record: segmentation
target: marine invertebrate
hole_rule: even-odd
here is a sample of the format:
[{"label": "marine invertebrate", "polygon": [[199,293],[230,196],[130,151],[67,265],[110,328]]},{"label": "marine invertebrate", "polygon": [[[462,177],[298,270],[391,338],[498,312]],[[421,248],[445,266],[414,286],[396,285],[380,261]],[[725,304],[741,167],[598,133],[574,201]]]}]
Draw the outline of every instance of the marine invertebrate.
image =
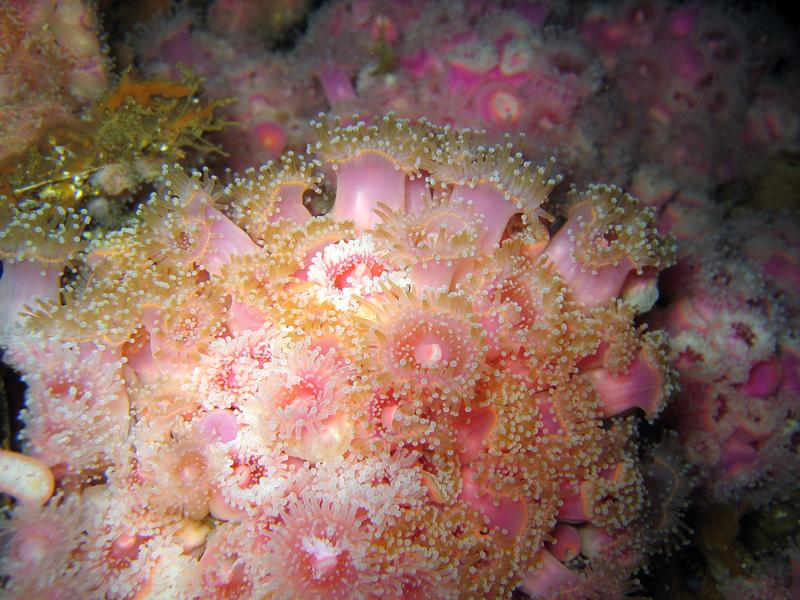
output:
[{"label": "marine invertebrate", "polygon": [[[26,595],[49,596],[56,593],[61,581],[69,576],[71,555],[76,552],[81,542],[82,508],[78,496],[64,497],[58,494],[43,506],[20,504],[14,510],[14,530],[0,529],[0,534],[5,550],[1,573],[6,577],[13,576],[14,581],[7,591],[14,597],[21,598]],[[69,584],[63,591],[67,593],[77,591]]]},{"label": "marine invertebrate", "polygon": [[359,397],[357,386],[352,385],[356,372],[336,360],[336,351],[332,349],[324,353],[318,347],[312,348],[306,344],[298,343],[272,362],[253,399],[241,408],[245,412],[257,411],[256,415],[248,414],[248,418],[269,423],[269,428],[286,444],[289,455],[313,462],[318,462],[338,456],[349,447],[352,437],[352,418],[350,414]]},{"label": "marine invertebrate", "polygon": [[353,296],[365,298],[381,292],[389,282],[399,286],[407,281],[407,277],[402,270],[391,265],[388,258],[389,254],[378,249],[370,235],[363,235],[351,240],[326,245],[322,253],[317,253],[312,261],[307,274],[309,281],[318,284],[320,299],[331,301],[339,307],[344,308],[353,302]]},{"label": "marine invertebrate", "polygon": [[0,213],[0,256],[3,260],[3,275],[0,281],[0,302],[11,323],[18,318],[21,309],[36,298],[57,300],[60,286],[60,279],[65,269],[85,244],[82,234],[89,221],[86,211],[75,210],[47,202],[25,201],[15,204],[0,196],[3,203]]},{"label": "marine invertebrate", "polygon": [[544,253],[554,263],[557,271],[570,286],[579,301],[591,306],[604,304],[612,297],[619,295],[628,276],[634,272],[641,276],[646,267],[661,268],[665,263],[665,258],[675,251],[664,246],[652,246],[648,241],[654,231],[648,231],[648,220],[652,227],[654,215],[644,216],[631,209],[631,202],[636,202],[631,196],[622,194],[621,189],[604,186],[591,186],[585,194],[574,196],[566,225],[554,238]]},{"label": "marine invertebrate", "polygon": [[[20,319],[3,343],[28,380],[38,372],[63,401],[85,403],[84,417],[61,423],[66,455],[52,469],[56,489],[68,499],[79,494],[88,507],[81,518],[81,546],[64,556],[66,578],[90,596],[124,597],[160,593],[192,599],[201,585],[229,598],[264,592],[275,598],[504,597],[520,584],[541,594],[556,590],[540,583],[552,570],[596,590],[624,589],[666,520],[653,517],[647,497],[666,487],[638,457],[634,423],[642,412],[651,418],[661,411],[673,390],[673,374],[664,361],[661,336],[633,326],[633,317],[646,306],[628,306],[620,296],[638,268],[653,276],[671,261],[672,243],[653,228],[653,214],[614,188],[592,188],[580,198],[562,231],[550,237],[544,203],[558,180],[551,162],[535,167],[507,141],[492,146],[481,134],[388,116],[371,124],[318,121],[319,142],[311,147],[335,176],[335,205],[326,215],[313,217],[303,201],[318,163],[293,156],[216,189],[212,178],[165,170],[171,189],[141,207],[128,226],[91,240],[74,260],[83,283],[65,288],[63,301],[43,298]],[[85,465],[80,460],[93,447],[78,435],[108,427],[82,378],[85,367],[98,371],[104,402],[113,397],[120,438]],[[27,359],[26,348],[38,340],[74,354],[61,360],[71,369]],[[45,410],[47,401],[31,383],[29,413]],[[26,427],[32,454],[40,450],[33,422]],[[580,554],[588,573],[579,574],[572,560]],[[102,325],[85,322],[90,314],[99,314]]]},{"label": "marine invertebrate", "polygon": [[364,598],[380,596],[381,589],[378,569],[369,563],[381,559],[379,550],[367,541],[371,536],[361,529],[362,523],[356,514],[355,506],[309,496],[291,505],[282,516],[282,523],[271,529],[262,549],[267,553],[262,568],[266,571],[261,588],[276,597],[347,598]]},{"label": "marine invertebrate", "polygon": [[15,348],[4,358],[26,374],[25,379],[31,401],[21,415],[26,424],[23,440],[28,453],[58,472],[61,477],[74,476],[86,477],[103,471],[110,461],[109,456],[126,436],[129,418],[129,404],[121,374],[122,362],[111,357],[100,349],[87,347],[81,348],[74,344],[60,343],[30,336],[6,342]]}]

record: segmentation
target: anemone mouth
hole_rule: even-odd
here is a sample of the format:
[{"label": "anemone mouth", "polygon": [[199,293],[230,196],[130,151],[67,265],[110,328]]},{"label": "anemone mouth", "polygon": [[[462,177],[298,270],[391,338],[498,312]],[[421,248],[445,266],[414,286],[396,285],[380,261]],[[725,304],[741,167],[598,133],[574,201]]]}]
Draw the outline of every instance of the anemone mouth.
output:
[{"label": "anemone mouth", "polygon": [[137,215],[141,218],[141,234],[150,227],[157,235],[140,240],[148,254],[148,258],[156,264],[164,263],[182,266],[190,266],[200,261],[212,243],[212,226],[208,216],[213,209],[210,198],[205,193],[193,190],[186,199],[176,198],[154,198],[141,208]]},{"label": "anemone mouth", "polygon": [[485,85],[478,89],[471,98],[471,103],[476,111],[494,126],[506,126],[518,124],[522,118],[524,110],[522,99],[513,86],[502,82],[494,82]]},{"label": "anemone mouth", "polygon": [[521,104],[519,99],[514,94],[509,91],[503,90],[498,90],[491,94],[488,100],[491,112],[497,122],[505,124],[516,124],[520,117],[521,111]]},{"label": "anemone mouth", "polygon": [[361,260],[361,261],[351,259],[342,264],[338,265],[335,271],[330,274],[330,278],[335,288],[341,291],[349,287],[360,287],[375,278],[377,278],[387,272],[387,267],[385,264],[372,259]]},{"label": "anemone mouth", "polygon": [[223,316],[227,310],[228,301],[211,290],[201,287],[196,290],[191,291],[176,300],[172,300],[161,309],[147,309],[148,314],[146,324],[150,335],[152,356],[163,371],[174,367],[184,369],[194,365],[224,327]]},{"label": "anemone mouth", "polygon": [[499,69],[502,74],[509,77],[525,74],[533,61],[535,44],[527,37],[512,39],[504,44],[499,56]]},{"label": "anemone mouth", "polygon": [[299,547],[301,551],[297,557],[301,569],[308,582],[313,586],[334,586],[340,580],[347,580],[349,572],[353,568],[350,554],[342,546],[342,542],[331,535],[326,536],[324,532],[320,530],[319,535],[305,535],[299,539]]},{"label": "anemone mouth", "polygon": [[443,382],[451,377],[457,377],[464,374],[465,368],[468,363],[468,355],[472,348],[469,330],[464,324],[442,316],[433,319],[429,316],[424,320],[425,314],[411,312],[398,326],[398,330],[390,342],[390,350],[393,362],[399,366],[401,371],[410,376],[419,375],[429,380]]},{"label": "anemone mouth", "polygon": [[280,433],[290,439],[299,439],[307,435],[318,435],[322,431],[325,421],[337,414],[340,409],[339,403],[341,391],[321,373],[296,374],[277,378],[281,380],[262,388],[259,394],[265,397],[270,407],[270,411],[277,420]]},{"label": "anemone mouth", "polygon": [[189,518],[202,519],[208,514],[210,494],[210,477],[216,471],[224,457],[221,452],[203,442],[201,437],[196,436],[196,429],[185,424],[177,428],[172,438],[142,440],[139,445],[143,453],[142,472],[147,482],[147,492],[153,499],[157,499],[172,509],[182,512]]},{"label": "anemone mouth", "polygon": [[337,570],[341,569],[343,563],[348,562],[349,558],[347,553],[333,541],[325,537],[319,537],[311,534],[301,539],[300,546],[304,552],[300,559],[307,563],[306,567],[314,580],[323,580],[327,578],[333,578],[337,576]]},{"label": "anemone mouth", "polygon": [[418,364],[425,368],[435,368],[448,363],[448,357],[443,354],[440,336],[432,335],[434,336],[425,336],[433,339],[425,339],[421,340],[414,350],[414,356]]},{"label": "anemone mouth", "polygon": [[[307,376],[294,384],[283,387],[273,395],[272,400],[279,414],[290,419],[295,416],[315,414],[322,418],[329,416],[330,404],[329,392],[324,383],[311,376]],[[295,435],[300,435],[303,430],[299,428]]]},{"label": "anemone mouth", "polygon": [[560,279],[543,259],[509,266],[503,277],[483,282],[479,302],[475,303],[476,310],[482,315],[482,322],[490,328],[491,356],[496,359],[500,354],[507,360],[522,359],[522,364],[532,364],[538,361],[549,363],[558,360],[558,355],[564,352],[564,345],[559,341],[565,335],[567,326],[566,313],[569,303],[560,284]]}]

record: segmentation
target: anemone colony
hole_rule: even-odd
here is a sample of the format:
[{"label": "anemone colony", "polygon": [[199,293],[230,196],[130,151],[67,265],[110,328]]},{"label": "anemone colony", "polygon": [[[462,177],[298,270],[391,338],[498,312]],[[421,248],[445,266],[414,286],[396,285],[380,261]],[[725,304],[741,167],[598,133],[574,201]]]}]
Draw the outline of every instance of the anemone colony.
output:
[{"label": "anemone colony", "polygon": [[[75,257],[69,239],[80,239],[74,220],[66,219],[64,241],[44,240],[5,273],[3,281],[20,306],[35,285],[40,303],[4,340],[29,386],[25,438],[30,457],[5,457],[59,480],[59,495],[41,508],[49,493],[23,503],[5,566],[15,596],[40,595],[57,587],[78,595],[184,594],[257,594],[312,598],[503,596],[523,581],[532,591],[583,581],[564,565],[580,535],[591,537],[601,586],[622,586],[661,530],[647,486],[676,485],[638,463],[631,420],[617,416],[636,406],[655,418],[672,391],[663,335],[637,330],[632,317],[649,307],[622,297],[646,298],[634,288],[669,264],[674,250],[653,228],[653,213],[616,188],[596,185],[574,196],[566,224],[550,239],[542,204],[559,177],[522,159],[510,145],[480,146],[478,134],[385,117],[372,126],[317,124],[319,164],[293,155],[220,187],[211,177],[165,171],[169,192],[142,205],[131,224],[88,245],[79,258],[86,266],[81,280],[64,287],[62,303],[46,272],[61,274],[46,246],[62,248],[62,260]],[[301,201],[304,190],[319,185],[318,167],[334,169],[337,194],[329,214],[313,218]],[[33,238],[21,213],[5,230],[23,246]],[[72,494],[82,489],[80,508]]]},{"label": "anemone colony", "polygon": [[[712,27],[713,7],[630,2],[563,15],[541,1],[458,5],[419,0],[382,7],[370,0],[333,1],[319,9],[292,54],[256,54],[242,43],[265,30],[276,36],[307,10],[307,2],[213,1],[202,27],[182,4],[151,33],[131,38],[147,80],[127,71],[115,82],[98,40],[93,10],[80,0],[40,0],[0,7],[0,114],[10,126],[0,130],[0,299],[3,358],[27,385],[16,451],[0,449],[0,491],[10,499],[0,530],[0,591],[8,598],[217,599],[503,598],[523,592],[534,599],[630,597],[654,554],[668,554],[690,534],[681,520],[690,501],[770,509],[797,492],[800,343],[797,336],[800,229],[790,218],[727,212],[712,196],[754,152],[795,150],[800,127],[792,99],[767,81],[768,43],[747,45],[735,17]],[[785,555],[753,566],[735,553],[712,564],[724,598],[790,597],[800,578]],[[219,178],[209,168],[186,170],[214,149],[207,135],[224,127],[217,110],[241,123],[219,135],[227,166],[270,162]],[[643,201],[612,185],[585,183],[604,171],[627,182]],[[304,117],[319,109],[377,115],[371,122],[320,114],[309,124]],[[743,143],[729,149],[714,129],[736,116],[746,125],[724,131]],[[211,98],[199,97],[198,81],[175,65],[181,61],[207,77]],[[566,186],[556,164],[574,168],[576,185]],[[545,26],[559,19],[575,27],[556,34]],[[150,184],[158,190],[145,199],[138,187]],[[634,107],[614,114],[614,101]],[[512,140],[509,127],[529,134]]]}]

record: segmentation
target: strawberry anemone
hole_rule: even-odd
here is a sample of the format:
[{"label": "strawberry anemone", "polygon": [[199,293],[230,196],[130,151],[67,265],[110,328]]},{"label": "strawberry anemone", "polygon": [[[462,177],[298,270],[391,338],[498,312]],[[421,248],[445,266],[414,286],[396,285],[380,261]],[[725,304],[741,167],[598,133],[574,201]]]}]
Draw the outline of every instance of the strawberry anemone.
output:
[{"label": "strawberry anemone", "polygon": [[388,258],[388,254],[379,250],[371,235],[363,235],[351,240],[344,240],[327,246],[313,258],[307,273],[308,281],[318,285],[317,296],[323,302],[327,300],[333,302],[339,309],[345,309],[355,306],[360,298],[368,298],[382,292],[388,284],[405,285],[409,282],[404,272],[392,265]]},{"label": "strawberry anemone", "polygon": [[262,567],[270,576],[263,579],[263,589],[279,597],[325,599],[356,599],[379,598],[382,594],[379,572],[380,557],[376,547],[371,544],[363,522],[352,505],[313,497],[300,500],[290,505],[282,515],[280,523],[271,528],[262,551],[267,554]]},{"label": "strawberry anemone", "polygon": [[4,328],[18,320],[20,312],[25,306],[39,300],[59,301],[60,276],[86,244],[82,234],[90,220],[86,212],[49,204],[24,200],[14,205],[2,197],[3,205],[0,209],[0,259],[2,263],[0,274],[0,306],[9,319]]},{"label": "strawberry anemone", "polygon": [[381,220],[376,227],[375,234],[381,247],[386,249],[395,261],[408,271],[410,280],[419,288],[426,286],[437,288],[442,287],[449,288],[458,267],[463,264],[465,259],[475,256],[480,222],[470,215],[466,203],[448,198],[440,198],[436,200],[428,200],[412,212],[392,211],[382,204],[376,211]]},{"label": "strawberry anemone", "polygon": [[6,552],[0,571],[4,577],[13,577],[13,583],[7,590],[13,598],[34,597],[49,597],[59,582],[69,578],[72,570],[71,558],[81,543],[81,505],[76,497],[65,498],[56,496],[46,506],[20,505],[15,508],[11,522],[3,525],[0,535],[4,540]]},{"label": "strawberry anemone", "polygon": [[639,201],[614,186],[593,185],[584,193],[573,192],[567,223],[557,232],[545,253],[568,284],[577,300],[589,306],[598,306],[619,295],[629,275],[633,273],[640,275],[647,269],[661,269],[669,265],[675,249],[666,244],[652,243],[655,235],[654,212],[650,209],[638,209]]},{"label": "strawberry anemone", "polygon": [[244,408],[244,412],[252,412],[264,421],[268,421],[276,436],[286,444],[286,450],[290,455],[314,462],[332,458],[343,454],[349,446],[353,433],[353,425],[350,404],[358,391],[351,380],[355,372],[350,368],[344,367],[336,361],[336,354],[333,349],[323,354],[318,348],[311,349],[304,343],[289,344],[282,356],[274,360],[269,373],[261,383],[253,398]]},{"label": "strawberry anemone", "polygon": [[459,399],[470,395],[480,375],[484,349],[481,330],[470,310],[468,303],[462,296],[428,288],[418,298],[414,293],[397,288],[393,294],[382,296],[367,306],[371,315],[362,320],[368,345],[375,349],[375,373],[379,381],[393,386],[396,392],[403,393],[428,391],[433,399],[441,399],[445,413]]}]

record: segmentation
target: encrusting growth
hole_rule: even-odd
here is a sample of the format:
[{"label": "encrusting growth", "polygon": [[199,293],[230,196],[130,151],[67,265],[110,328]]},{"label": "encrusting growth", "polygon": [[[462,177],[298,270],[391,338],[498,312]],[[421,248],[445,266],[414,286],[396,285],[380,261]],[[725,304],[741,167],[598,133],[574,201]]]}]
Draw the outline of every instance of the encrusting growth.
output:
[{"label": "encrusting growth", "polygon": [[[5,220],[0,235],[4,260],[47,261],[52,285],[34,285],[40,269],[8,269],[0,283],[2,309],[17,316],[3,328],[6,356],[29,384],[23,437],[26,455],[4,453],[0,459],[19,475],[0,481],[18,503],[4,534],[11,536],[10,598],[48,596],[55,580],[77,597],[134,598],[483,598],[508,597],[519,585],[536,598],[566,597],[575,589],[625,591],[650,550],[664,546],[682,503],[674,498],[682,472],[658,455],[645,465],[639,458],[634,424],[641,414],[653,419],[675,388],[661,335],[633,325],[642,307],[622,300],[627,286],[670,265],[673,244],[656,233],[650,213],[616,188],[596,186],[576,196],[565,225],[550,239],[544,202],[557,181],[552,162],[537,168],[509,144],[485,145],[481,134],[386,116],[372,124],[343,125],[320,119],[314,160],[292,155],[221,187],[211,176],[167,168],[168,194],[145,203],[125,227],[84,242],[81,214],[60,215],[69,234],[53,241],[60,252],[34,253],[14,229],[38,218],[40,208]],[[309,199],[324,187],[318,169],[332,169],[336,188],[333,209],[321,216],[308,211]],[[66,264],[76,276],[58,282]]]}]

